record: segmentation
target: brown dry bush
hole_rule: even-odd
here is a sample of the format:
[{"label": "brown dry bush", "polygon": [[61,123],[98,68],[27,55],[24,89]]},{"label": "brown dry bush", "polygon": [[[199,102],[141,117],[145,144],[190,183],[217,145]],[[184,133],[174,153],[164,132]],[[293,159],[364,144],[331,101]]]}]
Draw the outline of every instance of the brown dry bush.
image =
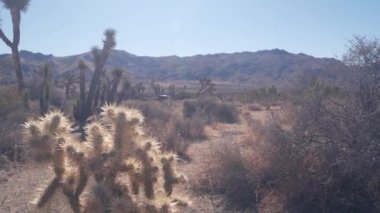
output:
[{"label": "brown dry bush", "polygon": [[248,106],[249,110],[254,111],[261,111],[262,109],[262,107],[257,104],[249,104]]},{"label": "brown dry bush", "polygon": [[[273,185],[275,181],[267,170],[270,158],[275,152],[274,147],[269,144],[264,140],[270,132],[268,127],[262,124],[260,121],[252,119],[248,121],[249,130],[242,143],[236,143],[228,139],[222,143],[215,143],[210,147],[210,151],[205,154],[201,169],[197,181],[192,183],[192,189],[197,193],[214,197],[222,197],[224,211],[232,212],[257,212],[263,210],[261,206],[261,202],[268,194],[273,194],[273,190],[268,190],[269,186]],[[271,209],[281,210],[280,205],[271,206]]]},{"label": "brown dry bush", "polygon": [[273,150],[268,155],[268,164],[266,172],[273,179],[275,184],[266,184],[266,188],[279,191],[284,196],[284,211],[293,212],[380,212],[380,206],[380,149],[379,145],[380,137],[378,128],[380,124],[380,84],[379,59],[380,45],[378,40],[370,41],[364,38],[356,37],[344,59],[347,66],[347,83],[338,85],[331,85],[315,80],[311,81],[308,87],[297,93],[298,102],[287,110],[294,121],[288,123],[292,128],[287,128],[279,122],[273,122],[268,128],[265,140]]},{"label": "brown dry bush", "polygon": [[215,122],[228,123],[236,123],[238,120],[238,110],[234,105],[230,104],[221,103],[211,100],[201,99],[199,100],[185,101],[184,104],[183,113],[185,117],[192,117],[196,115],[200,116],[206,119],[207,123]]},{"label": "brown dry bush", "polygon": [[375,129],[379,124],[379,116],[371,113],[371,118],[366,117],[355,95],[331,97],[331,94],[327,94],[324,85],[316,85],[309,94],[305,96],[302,104],[293,107],[292,116],[294,120],[291,129],[286,129],[278,123],[273,123],[269,129],[266,140],[272,147],[272,152],[266,172],[274,179],[276,184],[272,185],[271,189],[280,191],[285,198],[284,207],[286,211],[295,212],[379,212],[380,169],[378,156],[379,150],[378,146],[379,136]]},{"label": "brown dry bush", "polygon": [[153,122],[158,121],[166,123],[171,119],[173,113],[172,109],[173,110],[174,106],[169,106],[168,104],[157,101],[135,101],[128,105],[130,105],[137,108],[141,110],[145,117],[148,122]]},{"label": "brown dry bush", "polygon": [[[174,115],[172,114],[174,114],[172,110],[173,107],[163,103],[156,101],[133,101],[128,103],[129,106],[139,109],[143,114],[146,119],[145,127],[147,131],[148,132],[153,135],[160,138],[161,139],[162,134],[165,132],[167,124],[168,124]],[[156,128],[159,127],[161,128]]]},{"label": "brown dry bush", "polygon": [[[377,40],[369,41],[362,38],[356,38],[353,47],[346,56],[347,72],[347,84],[331,85],[314,79],[304,88],[296,93],[297,103],[287,105],[282,109],[286,114],[274,120],[262,129],[261,145],[265,142],[265,146],[257,146],[254,140],[251,146],[264,162],[263,167],[257,168],[257,164],[251,162],[250,167],[245,167],[245,162],[230,156],[240,156],[241,150],[231,152],[225,147],[219,154],[219,159],[209,155],[213,163],[206,166],[207,177],[205,182],[200,184],[213,192],[212,188],[227,187],[227,183],[239,190],[241,182],[245,181],[247,187],[253,187],[256,191],[251,191],[247,194],[259,194],[258,198],[250,203],[255,208],[264,200],[266,193],[275,192],[281,195],[282,212],[380,212],[380,136],[379,132],[380,120],[380,74],[379,70],[380,58],[380,44]],[[232,174],[235,178],[243,174],[250,179],[228,179],[235,181],[227,182],[225,178]],[[236,193],[234,199],[238,200],[246,197],[244,193]],[[231,199],[226,190],[218,191],[226,195],[227,201]]]},{"label": "brown dry bush", "polygon": [[[251,140],[244,144],[249,146],[241,148],[237,145],[216,144],[206,158],[203,172],[204,176],[193,187],[196,191],[214,195],[224,195],[227,210],[235,209],[242,210],[247,209],[258,210],[268,195],[272,193],[280,194],[282,211],[297,212],[379,212],[380,184],[380,177],[379,162],[377,156],[379,152],[378,143],[378,134],[375,130],[378,126],[379,119],[375,116],[370,119],[354,114],[358,109],[354,103],[346,102],[345,111],[330,101],[331,95],[327,94],[324,85],[319,85],[304,96],[302,105],[294,105],[288,104],[281,116],[274,117],[272,122],[264,126],[257,122],[249,122],[252,130]],[[335,116],[343,117],[348,122],[343,122]],[[346,97],[339,97],[340,101],[348,101]],[[251,152],[246,150],[255,150]]]},{"label": "brown dry bush", "polygon": [[166,150],[172,151],[176,152],[179,156],[184,158],[188,158],[186,152],[188,148],[191,143],[197,140],[201,140],[206,138],[204,131],[204,128],[206,124],[204,120],[198,117],[190,118],[185,118],[177,115],[172,118],[166,125],[164,129],[162,130],[161,137],[164,142],[163,147]]},{"label": "brown dry bush", "polygon": [[191,118],[176,118],[178,119],[174,121],[174,127],[181,137],[188,140],[199,140],[207,138],[204,132],[204,126],[206,125],[206,121],[201,117],[199,116],[195,116]]},{"label": "brown dry bush", "polygon": [[204,128],[206,124],[204,120],[199,116],[195,116],[191,118],[187,118],[183,116],[180,109],[182,105],[181,102],[170,105],[166,103],[155,101],[134,101],[130,105],[139,109],[140,109],[147,119],[146,125],[145,127],[149,133],[163,141],[162,149],[169,151],[174,151],[182,157],[186,157],[186,151],[191,142],[201,139],[205,139]]},{"label": "brown dry bush", "polygon": [[234,210],[241,211],[257,211],[257,206],[261,192],[261,178],[255,173],[260,173],[260,168],[257,164],[259,161],[251,148],[243,150],[240,146],[230,143],[223,143],[221,144],[215,144],[210,148],[210,152],[206,154],[197,181],[192,183],[192,188],[196,193],[207,194],[213,196],[223,196],[224,207],[226,211],[230,211]]}]

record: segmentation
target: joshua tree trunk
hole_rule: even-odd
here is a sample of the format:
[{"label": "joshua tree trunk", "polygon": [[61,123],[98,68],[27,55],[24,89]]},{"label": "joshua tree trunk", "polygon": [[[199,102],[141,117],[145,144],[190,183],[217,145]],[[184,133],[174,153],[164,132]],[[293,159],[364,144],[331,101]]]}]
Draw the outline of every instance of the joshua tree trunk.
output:
[{"label": "joshua tree trunk", "polygon": [[117,104],[120,104],[126,96],[128,91],[131,87],[131,85],[128,79],[126,79],[124,83],[118,99]]},{"label": "joshua tree trunk", "polygon": [[100,83],[100,79],[104,70],[103,70],[107,59],[110,53],[110,52],[115,45],[114,34],[116,33],[112,30],[107,30],[105,33],[106,38],[104,41],[103,48],[100,52],[97,48],[93,49],[93,53],[95,58],[95,70],[92,78],[91,81],[85,105],[85,110],[83,116],[87,119],[92,113],[93,107],[95,100],[96,94],[98,91]]},{"label": "joshua tree trunk", "polygon": [[10,11],[12,19],[13,29],[13,42],[10,41],[1,29],[0,30],[0,36],[4,43],[11,48],[13,61],[14,62],[15,72],[17,78],[18,88],[20,95],[22,95],[24,99],[24,103],[26,108],[29,108],[28,97],[25,88],[22,71],[20,59],[19,52],[18,48],[20,40],[20,22],[21,18],[20,13],[20,9],[15,8],[11,8]]},{"label": "joshua tree trunk", "polygon": [[43,80],[41,84],[40,93],[40,111],[41,115],[43,115],[48,112],[49,106],[50,92],[50,88],[51,86],[49,68],[47,64],[46,64],[43,69]]},{"label": "joshua tree trunk", "polygon": [[25,87],[22,71],[20,59],[18,48],[19,47],[12,47],[12,57],[14,61],[15,71],[17,79],[18,87],[18,88],[20,92],[24,91]]},{"label": "joshua tree trunk", "polygon": [[108,95],[107,100],[108,103],[110,103],[114,101],[117,91],[118,86],[122,75],[122,70],[117,69],[115,70],[114,71],[114,77],[111,84],[111,88]]},{"label": "joshua tree trunk", "polygon": [[84,110],[85,102],[85,92],[86,94],[85,87],[85,68],[82,68],[80,71],[80,113],[83,115],[85,108]]}]

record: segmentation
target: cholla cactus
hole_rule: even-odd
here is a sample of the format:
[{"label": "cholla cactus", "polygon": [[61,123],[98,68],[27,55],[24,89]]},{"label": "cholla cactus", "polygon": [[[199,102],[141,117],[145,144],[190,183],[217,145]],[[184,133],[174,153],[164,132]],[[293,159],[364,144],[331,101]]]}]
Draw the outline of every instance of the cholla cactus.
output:
[{"label": "cholla cactus", "polygon": [[176,155],[172,154],[166,154],[168,155],[163,155],[161,158],[162,167],[164,179],[164,189],[168,196],[172,195],[173,189],[175,184],[178,184],[185,181],[185,177],[182,175],[177,176],[175,173],[175,161]]},{"label": "cholla cactus", "polygon": [[[186,200],[173,196],[173,186],[185,178],[175,175],[175,155],[170,153],[162,153],[158,142],[154,139],[145,135],[142,126],[144,119],[139,111],[124,107],[113,105],[108,105],[102,108],[102,112],[96,120],[86,126],[87,141],[81,141],[70,133],[70,121],[61,112],[52,112],[37,121],[30,121],[25,124],[25,138],[34,157],[39,160],[49,160],[53,163],[55,176],[38,199],[36,207],[44,207],[55,193],[62,193],[67,197],[73,212],[170,212],[178,204],[187,204]],[[96,181],[88,181],[91,176]]]}]

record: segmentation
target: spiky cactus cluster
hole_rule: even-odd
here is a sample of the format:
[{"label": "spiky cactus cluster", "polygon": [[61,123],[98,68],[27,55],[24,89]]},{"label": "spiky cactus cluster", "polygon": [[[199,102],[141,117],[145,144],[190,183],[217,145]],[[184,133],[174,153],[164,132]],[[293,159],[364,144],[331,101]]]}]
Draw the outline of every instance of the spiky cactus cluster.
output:
[{"label": "spiky cactus cluster", "polygon": [[29,145],[29,149],[36,160],[50,160],[54,168],[55,177],[43,191],[36,203],[39,208],[43,208],[54,194],[62,192],[66,196],[73,212],[169,212],[179,206],[188,205],[185,200],[177,198],[173,192],[174,185],[183,181],[184,177],[175,173],[175,153],[163,153],[160,148],[160,144],[154,139],[145,135],[142,126],[144,118],[140,112],[134,109],[112,105],[108,105],[102,108],[102,113],[91,123],[86,126],[87,141],[81,141],[71,132],[69,120],[61,113],[57,111],[51,112],[38,120],[30,121],[25,124],[25,138]]}]

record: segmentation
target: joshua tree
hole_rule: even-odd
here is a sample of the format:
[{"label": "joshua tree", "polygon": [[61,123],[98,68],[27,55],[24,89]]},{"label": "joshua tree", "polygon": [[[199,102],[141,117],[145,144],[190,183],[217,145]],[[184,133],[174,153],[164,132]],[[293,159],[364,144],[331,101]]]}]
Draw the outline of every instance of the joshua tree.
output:
[{"label": "joshua tree", "polygon": [[124,81],[122,87],[122,88],[118,96],[118,100],[117,103],[120,104],[126,97],[128,92],[130,91],[131,87],[131,83],[128,77],[124,77]]},{"label": "joshua tree", "polygon": [[[129,108],[109,105],[102,108],[102,112],[96,121],[86,126],[87,141],[77,141],[76,137],[70,134],[70,122],[61,112],[50,112],[39,120],[27,122],[25,126],[25,139],[28,143],[32,154],[38,160],[50,160],[54,167],[55,176],[37,199],[36,204],[38,208],[42,208],[51,201],[55,194],[62,193],[66,196],[73,212],[141,212],[166,213],[172,208],[187,205],[183,198],[178,198],[178,192],[174,191],[174,186],[184,180],[184,176],[176,174],[175,166],[176,155],[172,153],[162,153],[160,145],[156,140],[145,135],[142,128],[144,118],[140,112]],[[87,184],[90,177],[94,178],[95,182]],[[85,196],[80,195],[84,192]]]},{"label": "joshua tree", "polygon": [[43,115],[48,112],[49,106],[50,97],[51,87],[51,73],[49,69],[49,65],[47,64],[45,64],[42,69],[42,80],[40,88],[40,111],[41,115]]},{"label": "joshua tree", "polygon": [[123,70],[119,69],[115,69],[113,72],[113,79],[110,85],[110,89],[107,96],[107,102],[109,103],[114,102],[117,91],[121,78],[122,74],[123,74]]},{"label": "joshua tree", "polygon": [[106,38],[103,42],[103,48],[104,49],[100,50],[96,47],[92,49],[92,52],[95,59],[95,70],[91,80],[89,90],[86,101],[84,106],[84,110],[83,114],[84,118],[88,118],[92,113],[93,109],[93,105],[95,100],[96,95],[100,92],[99,87],[101,78],[104,72],[105,72],[104,67],[109,55],[111,51],[115,46],[116,45],[115,38],[115,31],[113,30],[106,30],[104,34]]},{"label": "joshua tree", "polygon": [[86,91],[85,87],[86,79],[86,69],[88,68],[86,64],[83,60],[80,60],[78,64],[78,67],[80,71],[79,83],[80,95],[79,102],[78,100],[77,105],[74,106],[74,116],[77,121],[79,121],[81,127],[82,127],[85,119],[87,119],[83,117],[85,109]]},{"label": "joshua tree", "polygon": [[150,84],[150,86],[153,91],[156,98],[165,93],[165,88],[158,83],[156,83],[156,82],[152,80]]},{"label": "joshua tree", "polygon": [[144,99],[145,95],[145,91],[146,89],[143,83],[141,82],[140,82],[136,84],[132,87],[132,91],[134,98],[139,99]]},{"label": "joshua tree", "polygon": [[24,83],[22,71],[20,59],[18,47],[20,42],[20,29],[21,15],[21,11],[25,12],[28,8],[30,0],[1,0],[4,5],[10,12],[12,20],[13,30],[13,40],[11,41],[5,34],[0,27],[0,37],[7,46],[9,46],[11,50],[15,68],[15,73],[17,78],[19,93],[24,96],[25,104],[28,108],[28,100],[27,95],[25,89],[25,83]]},{"label": "joshua tree", "polygon": [[82,59],[81,61],[80,59],[78,67],[80,71],[79,84],[80,82],[80,98],[76,106],[74,106],[74,116],[80,124],[82,126],[86,122],[87,118],[93,114],[94,110],[97,106],[101,97],[102,89],[104,92],[104,85],[102,81],[106,75],[105,74],[104,66],[112,49],[116,46],[115,37],[115,30],[106,30],[104,34],[106,39],[103,42],[103,47],[101,50],[96,47],[92,48],[92,53],[94,58],[95,64],[95,69],[91,81],[89,88],[88,93],[85,92],[86,87],[85,84],[85,71],[87,68],[87,66]]},{"label": "joshua tree", "polygon": [[215,95],[212,93],[216,90],[215,87],[215,83],[212,82],[211,79],[204,78],[200,80],[199,81],[201,85],[201,87],[198,91],[196,95],[197,97],[204,94]]},{"label": "joshua tree", "polygon": [[79,79],[76,75],[72,74],[67,74],[69,75],[65,75],[62,80],[57,82],[59,87],[64,89],[65,93],[65,96],[67,100],[70,98],[70,95],[74,94],[76,89],[75,83],[76,84],[77,84]]},{"label": "joshua tree", "polygon": [[191,96],[187,91],[187,86],[185,85],[181,88],[179,88],[174,85],[170,85],[168,88],[168,92],[170,97],[173,99],[177,99],[182,100],[182,99],[191,98]]}]

